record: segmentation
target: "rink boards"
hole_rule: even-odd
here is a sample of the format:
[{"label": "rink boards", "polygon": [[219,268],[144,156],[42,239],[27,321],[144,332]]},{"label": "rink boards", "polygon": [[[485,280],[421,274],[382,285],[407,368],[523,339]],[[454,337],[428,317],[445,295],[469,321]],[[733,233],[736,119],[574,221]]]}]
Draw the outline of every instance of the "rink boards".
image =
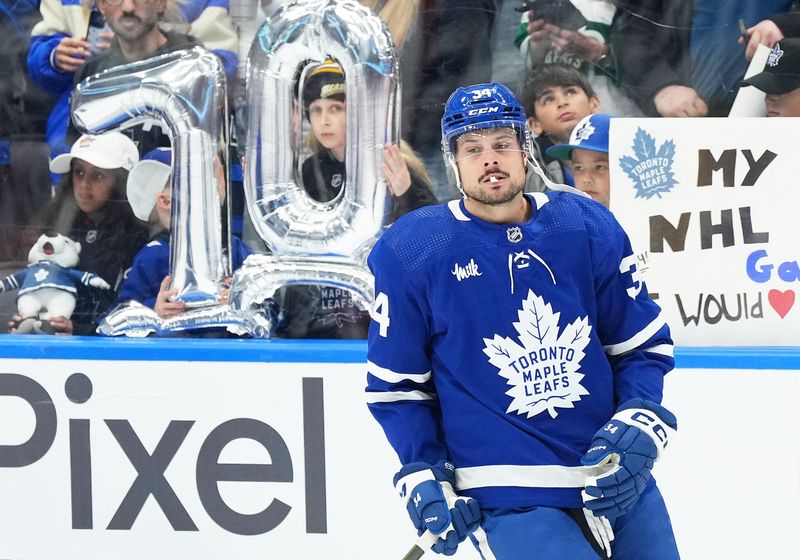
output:
[{"label": "rink boards", "polygon": [[[364,403],[366,345],[362,342],[288,342],[278,341],[47,339],[1,336],[0,346],[0,560],[191,558],[401,559],[416,537],[390,485],[399,463]],[[670,509],[683,559],[798,557],[800,545],[793,536],[800,519],[800,349],[686,349],[677,351],[678,369],[667,378],[664,401],[679,417],[679,432],[655,472]],[[464,546],[455,559],[479,558],[470,546]]]}]

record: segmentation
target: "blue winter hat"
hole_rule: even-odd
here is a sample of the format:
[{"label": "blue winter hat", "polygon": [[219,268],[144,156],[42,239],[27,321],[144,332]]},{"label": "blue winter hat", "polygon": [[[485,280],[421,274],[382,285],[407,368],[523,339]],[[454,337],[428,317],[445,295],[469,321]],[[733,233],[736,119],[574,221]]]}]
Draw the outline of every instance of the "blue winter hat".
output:
[{"label": "blue winter hat", "polygon": [[157,148],[145,154],[129,173],[127,183],[127,195],[129,203],[135,216],[143,221],[148,221],[156,202],[156,198],[163,189],[171,173],[172,152],[171,148]]},{"label": "blue winter hat", "polygon": [[607,153],[609,149],[609,137],[610,115],[597,113],[583,118],[575,127],[570,136],[569,143],[554,145],[546,150],[546,154],[558,160],[569,160],[573,149],[578,148],[591,151]]}]

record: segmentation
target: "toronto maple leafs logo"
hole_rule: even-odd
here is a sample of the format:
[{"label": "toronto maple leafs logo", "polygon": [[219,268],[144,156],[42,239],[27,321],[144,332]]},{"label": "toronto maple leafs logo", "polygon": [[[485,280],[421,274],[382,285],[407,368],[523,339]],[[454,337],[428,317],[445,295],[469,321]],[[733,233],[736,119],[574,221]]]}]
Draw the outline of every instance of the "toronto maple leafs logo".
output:
[{"label": "toronto maple leafs logo", "polygon": [[633,181],[636,192],[634,197],[649,199],[656,195],[660,198],[662,194],[670,191],[677,185],[672,168],[675,151],[675,143],[671,140],[666,140],[656,151],[656,143],[653,137],[641,128],[637,128],[632,148],[636,157],[624,156],[619,159],[620,166]]},{"label": "toronto maple leafs logo", "polygon": [[768,66],[773,67],[777,66],[784,53],[780,45],[780,43],[776,43],[770,52],[768,56],[767,63]]},{"label": "toronto maple leafs logo", "polygon": [[594,133],[596,129],[592,124],[590,120],[586,120],[574,133],[576,142],[581,143],[589,139]]},{"label": "toronto maple leafs logo", "polygon": [[360,312],[353,301],[350,292],[344,289],[325,286],[310,286],[309,291],[313,302],[310,321],[325,327],[335,324],[337,328],[341,328],[346,324],[357,324],[361,316]]},{"label": "toronto maple leafs logo", "polygon": [[573,408],[576,402],[589,393],[581,384],[584,375],[580,370],[581,362],[585,355],[584,350],[589,342],[591,330],[587,317],[579,317],[559,334],[560,312],[553,312],[551,305],[530,289],[518,315],[518,321],[513,324],[519,336],[519,342],[495,334],[493,339],[484,338],[484,352],[488,357],[490,363],[499,369],[499,375],[507,379],[511,388],[505,393],[513,398],[506,413],[526,414],[530,418],[546,410],[553,419],[557,417],[559,408]]}]

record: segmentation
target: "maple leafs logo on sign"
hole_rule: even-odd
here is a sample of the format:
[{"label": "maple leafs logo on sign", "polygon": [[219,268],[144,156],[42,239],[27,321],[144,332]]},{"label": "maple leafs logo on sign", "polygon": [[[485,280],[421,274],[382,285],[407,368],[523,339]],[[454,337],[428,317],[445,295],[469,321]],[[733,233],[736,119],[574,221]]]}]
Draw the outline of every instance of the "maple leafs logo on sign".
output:
[{"label": "maple leafs logo on sign", "polygon": [[488,357],[490,363],[498,368],[500,376],[506,378],[511,388],[505,393],[513,399],[506,412],[517,412],[530,418],[546,410],[552,418],[556,418],[559,408],[573,408],[576,402],[589,393],[580,383],[585,375],[579,371],[591,331],[587,317],[579,317],[559,334],[560,312],[554,313],[550,304],[529,289],[527,298],[522,302],[522,308],[518,313],[518,321],[513,324],[519,336],[519,343],[508,337],[500,337],[496,333],[492,339],[484,338],[484,352]]},{"label": "maple leafs logo on sign", "polygon": [[636,157],[624,156],[619,159],[620,166],[633,181],[636,192],[635,197],[649,199],[656,195],[660,198],[662,194],[671,191],[673,187],[677,185],[672,168],[675,151],[675,143],[671,140],[666,140],[656,151],[656,143],[653,137],[641,128],[637,128],[632,148]]}]

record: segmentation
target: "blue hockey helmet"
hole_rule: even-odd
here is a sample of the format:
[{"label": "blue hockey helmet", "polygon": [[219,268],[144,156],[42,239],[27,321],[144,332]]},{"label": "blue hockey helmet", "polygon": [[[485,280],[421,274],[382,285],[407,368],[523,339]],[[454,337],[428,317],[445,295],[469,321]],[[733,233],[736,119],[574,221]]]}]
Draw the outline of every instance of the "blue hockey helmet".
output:
[{"label": "blue hockey helmet", "polygon": [[497,127],[512,127],[519,135],[520,146],[525,147],[528,141],[526,134],[526,115],[523,107],[511,91],[502,84],[494,82],[474,85],[456,89],[446,102],[441,122],[443,150],[453,151],[453,140],[468,131]]}]

